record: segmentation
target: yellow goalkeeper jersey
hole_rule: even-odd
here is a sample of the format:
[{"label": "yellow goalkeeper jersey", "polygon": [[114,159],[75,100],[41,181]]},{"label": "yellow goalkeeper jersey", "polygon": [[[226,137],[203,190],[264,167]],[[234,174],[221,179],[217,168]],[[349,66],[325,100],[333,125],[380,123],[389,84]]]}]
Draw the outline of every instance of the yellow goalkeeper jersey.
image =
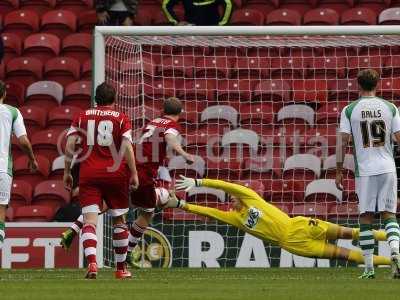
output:
[{"label": "yellow goalkeeper jersey", "polygon": [[213,188],[220,189],[231,195],[235,196],[241,199],[243,207],[240,211],[232,210],[228,212],[221,211],[217,209],[204,208],[196,205],[186,204],[185,209],[195,213],[213,217],[217,219],[237,227],[247,232],[264,240],[266,239],[277,244],[287,236],[291,222],[291,218],[285,213],[276,207],[267,202],[254,191],[250,189],[240,185],[219,180],[209,179],[202,179],[202,186]]}]

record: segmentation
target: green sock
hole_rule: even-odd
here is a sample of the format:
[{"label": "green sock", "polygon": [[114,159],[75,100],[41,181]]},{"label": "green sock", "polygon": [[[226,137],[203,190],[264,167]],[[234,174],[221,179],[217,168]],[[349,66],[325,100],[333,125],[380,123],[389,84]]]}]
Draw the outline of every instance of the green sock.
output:
[{"label": "green sock", "polygon": [[387,241],[391,249],[391,253],[394,254],[399,254],[399,247],[400,233],[399,226],[397,222],[396,218],[389,218],[384,221],[385,229],[387,237]]},{"label": "green sock", "polygon": [[360,224],[359,244],[362,251],[363,252],[365,268],[367,271],[372,270],[373,270],[373,257],[375,242],[372,229],[372,224]]},{"label": "green sock", "polygon": [[5,237],[5,223],[0,221],[0,243],[1,245],[4,241]]}]

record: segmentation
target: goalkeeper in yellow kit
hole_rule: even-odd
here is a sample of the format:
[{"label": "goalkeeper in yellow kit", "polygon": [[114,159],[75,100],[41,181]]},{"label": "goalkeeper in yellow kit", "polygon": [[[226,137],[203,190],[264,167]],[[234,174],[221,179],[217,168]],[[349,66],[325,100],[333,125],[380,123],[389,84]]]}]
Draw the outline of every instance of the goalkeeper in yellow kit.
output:
[{"label": "goalkeeper in yellow kit", "polygon": [[[181,176],[181,179],[176,182],[175,189],[188,191],[192,188],[201,186],[219,189],[229,194],[232,202],[232,211],[223,211],[213,208],[190,204],[183,200],[178,199],[172,191],[165,207],[180,208],[188,212],[213,218],[236,227],[265,241],[273,243],[294,254],[307,257],[334,259],[343,259],[361,264],[365,262],[361,251],[344,248],[328,243],[328,240],[347,239],[359,240],[359,228],[349,228],[317,219],[301,216],[292,218],[276,207],[268,203],[254,191],[241,185],[213,179],[194,179]],[[374,265],[391,265],[390,258],[381,256],[374,256]],[[376,240],[386,240],[386,233],[382,231],[373,231]]]}]

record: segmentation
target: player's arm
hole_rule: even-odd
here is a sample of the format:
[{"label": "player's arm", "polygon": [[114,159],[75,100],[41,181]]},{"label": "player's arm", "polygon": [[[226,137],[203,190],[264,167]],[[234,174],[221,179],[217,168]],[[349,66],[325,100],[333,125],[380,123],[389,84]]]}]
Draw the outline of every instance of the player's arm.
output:
[{"label": "player's arm", "polygon": [[71,190],[73,186],[73,178],[71,172],[71,168],[74,152],[79,136],[76,134],[69,133],[66,144],[65,151],[65,160],[64,175],[63,182],[64,180],[64,185],[67,190],[71,191]]},{"label": "player's arm", "polygon": [[27,136],[26,129],[24,123],[23,118],[19,110],[15,109],[16,116],[13,123],[13,132],[17,138],[18,140],[18,144],[21,149],[24,153],[24,154],[28,156],[29,159],[29,163],[31,171],[36,171],[38,167],[38,163],[37,162],[30,142]]},{"label": "player's arm", "polygon": [[137,189],[139,182],[137,170],[136,165],[135,156],[132,144],[132,139],[127,137],[123,137],[122,146],[122,147],[124,151],[124,157],[126,161],[131,173],[131,177],[130,178],[129,183],[133,189]]},{"label": "player's arm", "polygon": [[336,156],[336,185],[338,189],[343,190],[343,184],[342,186],[343,176],[343,164],[345,156],[346,150],[348,146],[351,136],[351,126],[349,118],[346,113],[347,106],[342,110],[341,114],[340,127],[337,133]]},{"label": "player's arm", "polygon": [[181,175],[181,179],[176,180],[176,186],[177,190],[183,190],[188,191],[195,186],[199,187],[203,186],[204,187],[208,187],[222,190],[228,194],[237,197],[244,202],[253,200],[260,201],[264,201],[256,192],[249,188],[245,187],[241,185],[228,182],[222,180],[210,179],[198,179],[188,178]]},{"label": "player's arm", "polygon": [[186,161],[190,164],[194,162],[194,158],[193,155],[190,154],[185,151],[182,147],[178,140],[177,135],[176,133],[166,133],[165,136],[165,140],[168,146],[172,149],[177,153],[183,157],[184,157]]},{"label": "player's arm", "polygon": [[394,116],[392,120],[392,124],[391,129],[392,127],[392,133],[394,136],[397,143],[400,143],[400,117],[399,112],[397,107],[393,105],[394,107]]}]

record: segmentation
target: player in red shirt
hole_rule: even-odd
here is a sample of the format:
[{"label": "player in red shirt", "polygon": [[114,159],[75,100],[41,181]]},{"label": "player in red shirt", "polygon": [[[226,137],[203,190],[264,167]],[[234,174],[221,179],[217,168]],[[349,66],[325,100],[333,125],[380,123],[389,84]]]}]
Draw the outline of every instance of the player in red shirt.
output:
[{"label": "player in red shirt", "polygon": [[132,225],[129,236],[128,257],[149,225],[153,216],[155,208],[162,206],[168,201],[169,191],[163,187],[156,184],[157,173],[160,166],[165,163],[167,152],[167,146],[178,154],[184,157],[189,164],[194,163],[194,156],[183,150],[178,138],[180,130],[180,126],[178,122],[182,109],[182,104],[179,99],[172,97],[164,101],[164,113],[162,117],[153,120],[147,124],[136,146],[136,151],[137,168],[140,180],[139,188],[131,193],[131,200],[133,205],[140,209],[139,215]]},{"label": "player in red shirt", "polygon": [[102,208],[103,199],[107,205],[108,211],[113,218],[113,241],[117,270],[115,274],[116,278],[128,278],[132,276],[126,269],[125,263],[128,243],[129,232],[123,216],[128,210],[129,204],[129,186],[138,187],[138,177],[132,144],[132,132],[130,120],[122,113],[114,109],[115,91],[113,87],[105,83],[97,87],[95,99],[97,107],[82,112],[75,118],[67,135],[67,140],[64,176],[64,183],[67,189],[71,189],[73,183],[71,173],[71,162],[76,143],[80,139],[82,151],[77,158],[80,162],[79,187],[79,199],[83,214],[82,241],[85,255],[88,262],[88,270],[85,278],[95,279],[97,275],[96,250],[97,243],[96,228],[99,213]]}]

